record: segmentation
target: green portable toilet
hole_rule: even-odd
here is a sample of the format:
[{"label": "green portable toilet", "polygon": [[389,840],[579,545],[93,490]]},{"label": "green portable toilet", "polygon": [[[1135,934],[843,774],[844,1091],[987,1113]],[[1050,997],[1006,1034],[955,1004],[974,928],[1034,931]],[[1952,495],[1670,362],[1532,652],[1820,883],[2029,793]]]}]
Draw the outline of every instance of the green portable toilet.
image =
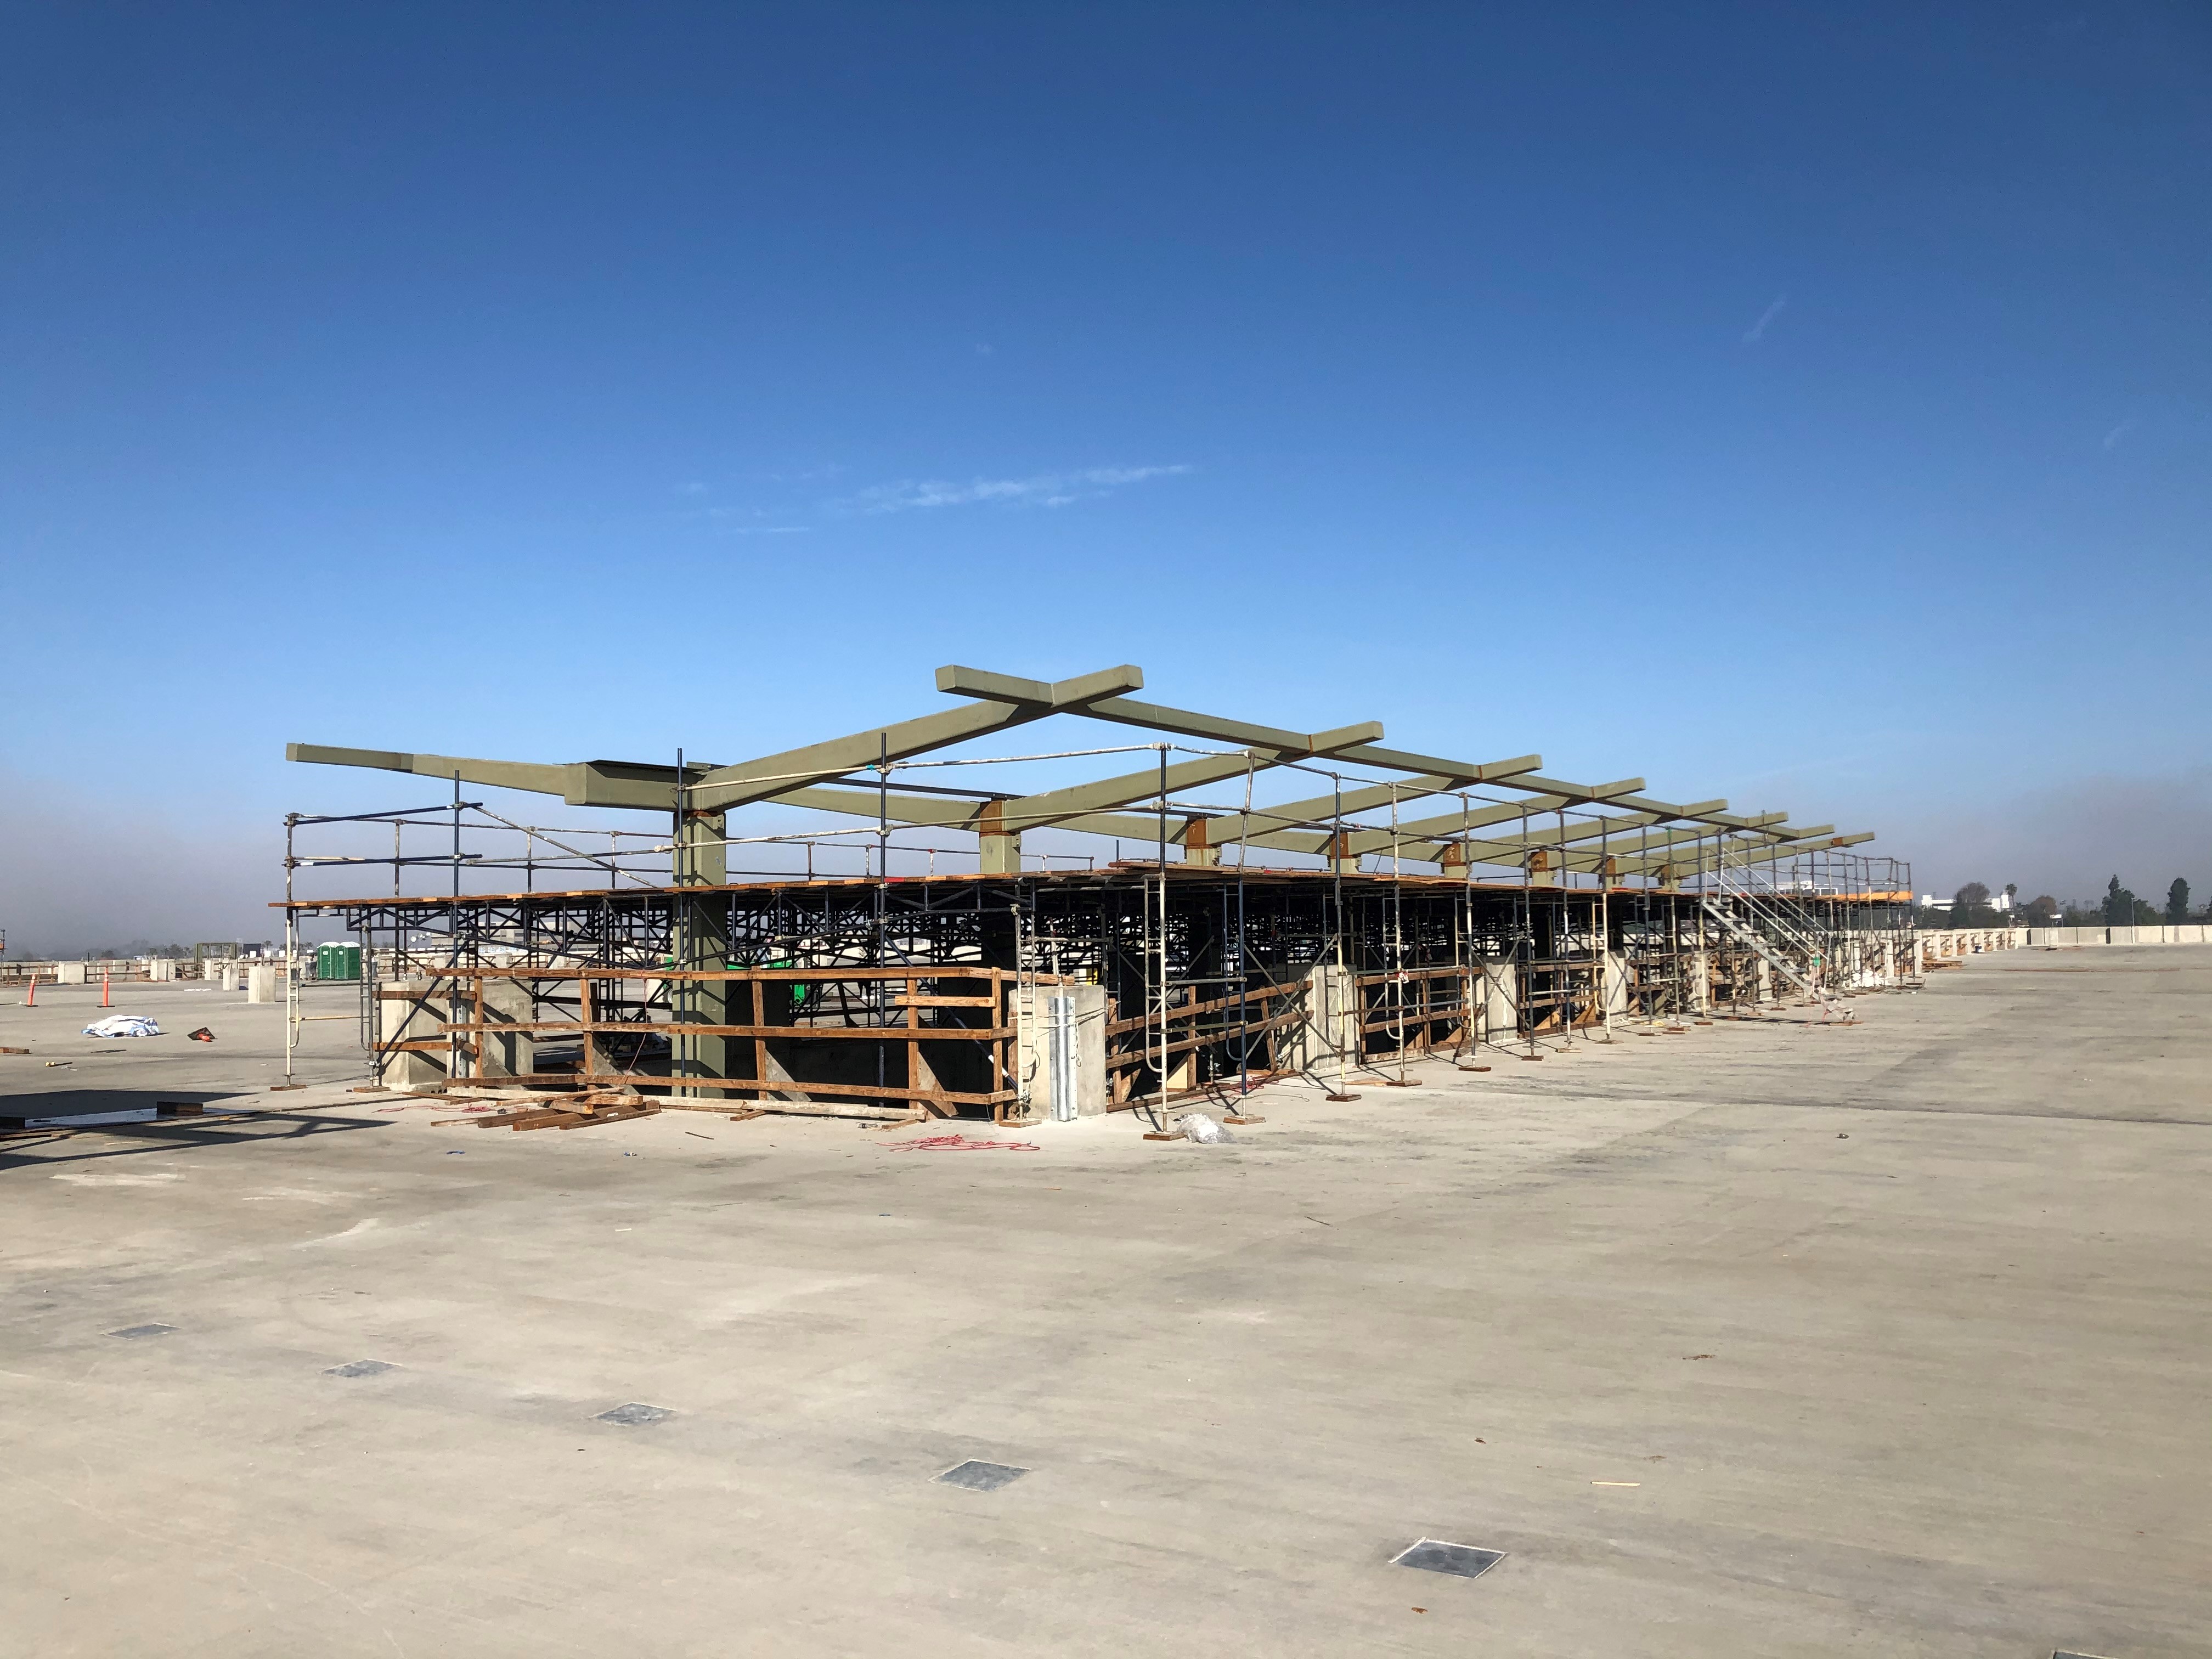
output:
[{"label": "green portable toilet", "polygon": [[362,951],[358,944],[334,943],[317,945],[315,962],[315,976],[318,981],[358,981],[362,976]]}]

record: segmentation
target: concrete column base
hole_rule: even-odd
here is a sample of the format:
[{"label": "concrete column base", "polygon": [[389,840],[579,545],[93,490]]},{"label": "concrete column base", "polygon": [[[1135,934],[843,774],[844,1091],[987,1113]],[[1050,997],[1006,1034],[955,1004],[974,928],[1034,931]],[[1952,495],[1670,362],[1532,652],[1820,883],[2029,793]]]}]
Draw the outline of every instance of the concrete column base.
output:
[{"label": "concrete column base", "polygon": [[1017,1028],[1016,1077],[1028,1091],[1028,1115],[1047,1122],[1057,1119],[1050,1052],[1053,999],[1064,996],[1073,1001],[1075,1054],[1076,1116],[1084,1117],[1103,1115],[1109,1106],[1106,1064],[1106,992],[1099,985],[1036,983],[1020,987],[1013,999]]}]

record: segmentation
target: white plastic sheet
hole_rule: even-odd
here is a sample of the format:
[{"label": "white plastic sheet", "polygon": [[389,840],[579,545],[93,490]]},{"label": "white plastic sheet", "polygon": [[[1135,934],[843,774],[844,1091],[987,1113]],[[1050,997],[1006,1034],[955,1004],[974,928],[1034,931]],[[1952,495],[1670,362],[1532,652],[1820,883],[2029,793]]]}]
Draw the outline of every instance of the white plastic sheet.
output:
[{"label": "white plastic sheet", "polygon": [[142,1016],[116,1015],[84,1028],[82,1036],[97,1038],[144,1037],[155,1036],[162,1034],[157,1022],[151,1017]]}]

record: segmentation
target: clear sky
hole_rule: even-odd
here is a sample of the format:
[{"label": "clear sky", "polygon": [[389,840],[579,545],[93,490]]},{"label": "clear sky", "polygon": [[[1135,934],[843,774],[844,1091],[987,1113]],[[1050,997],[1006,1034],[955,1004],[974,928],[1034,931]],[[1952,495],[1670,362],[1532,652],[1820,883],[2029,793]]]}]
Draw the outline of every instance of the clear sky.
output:
[{"label": "clear sky", "polygon": [[2212,881],[2206,627],[2212,616],[2212,11],[2181,3],[1932,7],[1311,5],[9,6],[0,61],[0,921],[17,945],[252,933],[278,883],[272,827],[283,811],[404,805],[378,776],[286,765],[287,739],[531,759],[742,757],[929,710],[941,662],[1054,678],[1133,660],[1157,700],[1309,728],[1380,718],[1395,744],[1474,757],[1542,750],[1549,771],[1872,830],[1935,891],[1972,878],[2065,896]]}]

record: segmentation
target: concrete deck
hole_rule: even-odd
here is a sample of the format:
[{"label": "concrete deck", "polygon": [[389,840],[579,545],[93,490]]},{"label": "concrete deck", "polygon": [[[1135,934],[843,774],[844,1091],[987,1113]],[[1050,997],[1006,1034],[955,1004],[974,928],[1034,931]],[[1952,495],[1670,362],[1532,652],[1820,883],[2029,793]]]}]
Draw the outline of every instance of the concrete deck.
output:
[{"label": "concrete deck", "polygon": [[[2060,1649],[2126,1659],[2212,1651],[2212,948],[2007,953],[1936,975],[1924,994],[1859,999],[1862,1027],[1723,1024],[1462,1075],[1433,1066],[1342,1107],[1276,1088],[1237,1147],[1147,1145],[1126,1117],[1036,1130],[1040,1152],[898,1152],[915,1133],[680,1113],[573,1133],[431,1127],[450,1109],[316,1090],[265,1093],[281,1013],[181,987],[117,1001],[224,1003],[213,1054],[76,1038],[98,990],[1,1012],[0,1091],[238,1090],[269,1115],[0,1144],[0,1652],[47,1656],[1282,1654],[2033,1656]],[[1424,1536],[1506,1552],[1474,1580],[1390,1565]],[[967,1458],[1030,1471],[988,1493],[933,1480]],[[335,1021],[316,1026],[318,1077],[359,1076]],[[672,1413],[643,1426],[597,1420],[627,1402]]]}]

